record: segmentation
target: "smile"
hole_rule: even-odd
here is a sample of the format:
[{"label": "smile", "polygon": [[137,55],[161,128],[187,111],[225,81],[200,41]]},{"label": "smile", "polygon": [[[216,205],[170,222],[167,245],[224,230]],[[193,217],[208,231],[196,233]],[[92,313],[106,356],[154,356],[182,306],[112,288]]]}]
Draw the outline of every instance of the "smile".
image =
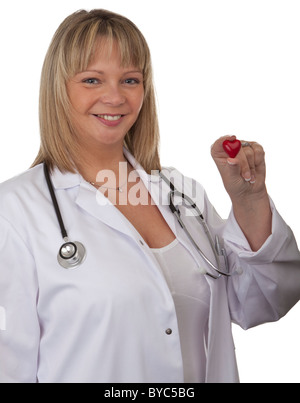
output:
[{"label": "smile", "polygon": [[96,114],[94,115],[97,119],[97,120],[107,127],[116,127],[123,122],[123,118],[127,115],[120,115],[122,114],[117,115],[99,114],[100,115]]},{"label": "smile", "polygon": [[124,115],[113,115],[115,116],[109,115],[94,115],[96,116],[107,121],[117,121]]}]

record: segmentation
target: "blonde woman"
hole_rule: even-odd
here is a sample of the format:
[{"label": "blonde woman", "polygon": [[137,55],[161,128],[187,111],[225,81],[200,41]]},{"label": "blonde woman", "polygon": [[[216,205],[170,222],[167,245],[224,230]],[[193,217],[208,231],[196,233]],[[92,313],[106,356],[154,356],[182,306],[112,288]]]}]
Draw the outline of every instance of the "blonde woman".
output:
[{"label": "blonde woman", "polygon": [[[41,78],[40,105],[41,148],[32,168],[0,186],[0,382],[58,383],[155,382],[239,382],[231,329],[232,321],[245,328],[280,319],[300,298],[300,255],[293,234],[278,213],[266,190],[264,151],[258,143],[246,142],[235,157],[229,158],[222,146],[225,137],[216,140],[211,151],[232,201],[232,211],[226,222],[218,216],[200,184],[186,178],[175,170],[161,170],[158,148],[159,137],[149,49],[143,35],[133,23],[124,17],[104,10],[78,11],[68,17],[57,30],[46,56]],[[207,224],[206,232],[193,214],[181,214],[190,238],[169,209],[170,192],[175,197],[183,192],[195,202]],[[75,247],[80,256],[70,263],[66,255]],[[217,235],[221,245],[216,254],[210,242]],[[226,264],[217,265],[218,254],[227,254]],[[237,140],[228,136],[232,144]]]}]

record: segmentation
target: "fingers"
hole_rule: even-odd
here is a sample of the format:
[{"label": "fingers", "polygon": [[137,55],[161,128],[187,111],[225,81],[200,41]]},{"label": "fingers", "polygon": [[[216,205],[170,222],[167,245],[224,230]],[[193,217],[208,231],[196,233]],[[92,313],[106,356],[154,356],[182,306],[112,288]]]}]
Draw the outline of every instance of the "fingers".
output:
[{"label": "fingers", "polygon": [[251,184],[255,183],[256,179],[255,157],[254,143],[244,142],[242,142],[242,152],[244,155],[242,169],[242,175],[245,180],[250,182]]},{"label": "fingers", "polygon": [[240,173],[244,180],[252,184],[256,183],[257,171],[264,162],[264,151],[261,145],[255,142],[251,142],[241,141],[242,147],[236,158],[233,159],[228,157],[227,162],[231,165],[240,165]]},{"label": "fingers", "polygon": [[[227,179],[230,180],[236,179],[239,177],[252,184],[257,183],[258,177],[260,182],[264,181],[265,177],[265,168],[264,151],[261,145],[255,142],[241,141],[242,146],[236,157],[230,158],[224,150],[223,145],[224,140],[234,141],[237,137],[228,135],[220,138],[212,145],[211,154],[223,178],[227,184]],[[230,166],[229,170],[225,168],[227,164]],[[226,176],[229,175],[231,179]]]}]

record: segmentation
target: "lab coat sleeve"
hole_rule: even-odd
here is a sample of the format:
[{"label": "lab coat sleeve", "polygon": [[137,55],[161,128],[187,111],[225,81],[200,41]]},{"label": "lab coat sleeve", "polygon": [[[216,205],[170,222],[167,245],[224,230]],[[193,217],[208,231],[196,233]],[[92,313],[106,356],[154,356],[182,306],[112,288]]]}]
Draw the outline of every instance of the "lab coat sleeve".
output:
[{"label": "lab coat sleeve", "polygon": [[0,216],[0,330],[0,383],[37,383],[37,367],[40,333],[37,311],[38,285],[35,269],[34,260],[25,242],[9,222]]},{"label": "lab coat sleeve", "polygon": [[300,255],[294,235],[276,209],[274,204],[270,198],[272,213],[272,233],[257,253],[252,251],[234,216],[232,210],[225,226],[223,236],[229,256],[231,270],[237,270],[240,274],[232,276],[228,281],[228,290],[229,306],[233,322],[245,329],[256,326],[263,323],[276,321],[285,315],[300,299]]}]

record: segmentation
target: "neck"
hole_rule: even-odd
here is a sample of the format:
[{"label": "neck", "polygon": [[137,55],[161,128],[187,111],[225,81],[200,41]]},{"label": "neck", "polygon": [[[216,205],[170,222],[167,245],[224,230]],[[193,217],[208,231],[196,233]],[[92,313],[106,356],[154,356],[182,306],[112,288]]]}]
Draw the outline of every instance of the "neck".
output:
[{"label": "neck", "polygon": [[124,169],[126,163],[126,169],[130,170],[129,165],[123,153],[123,147],[115,149],[110,148],[109,150],[100,149],[102,150],[93,150],[96,152],[92,152],[86,153],[82,152],[79,159],[77,163],[77,168],[79,172],[86,181],[91,182],[99,182],[99,177],[104,178],[107,173],[111,172],[117,178],[115,179],[119,180],[120,173],[123,178],[124,176],[124,172],[120,172],[121,167]]}]

